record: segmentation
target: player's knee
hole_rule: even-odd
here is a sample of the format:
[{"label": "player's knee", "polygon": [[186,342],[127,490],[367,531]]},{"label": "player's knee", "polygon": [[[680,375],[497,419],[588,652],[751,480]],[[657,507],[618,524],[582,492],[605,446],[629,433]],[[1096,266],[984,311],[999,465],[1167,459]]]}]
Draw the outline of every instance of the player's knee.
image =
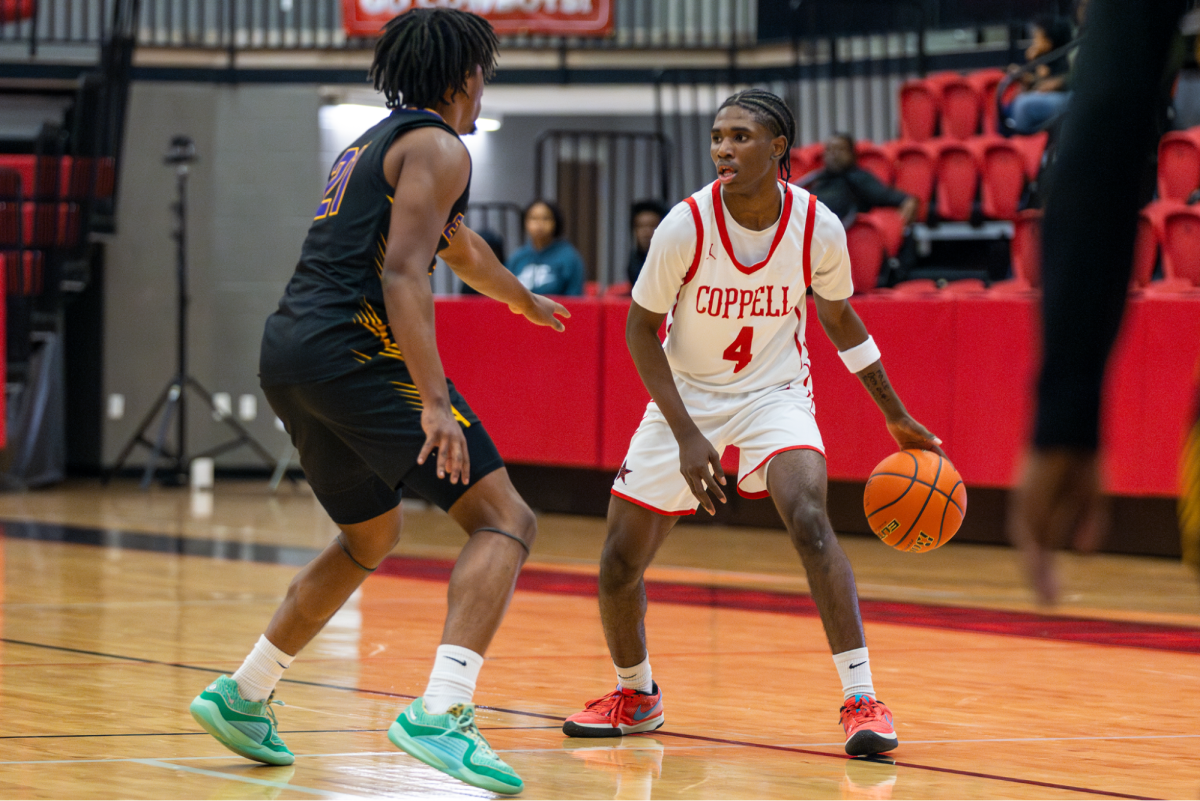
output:
[{"label": "player's knee", "polygon": [[528,548],[532,548],[537,534],[537,523],[535,513],[522,501],[518,501],[497,514],[487,522],[484,528],[496,529],[524,543]]},{"label": "player's knee", "polygon": [[822,551],[832,533],[825,510],[821,504],[807,501],[799,503],[791,510],[787,524],[789,534],[795,547],[801,554]]},{"label": "player's knee", "polygon": [[637,582],[641,578],[646,566],[646,562],[639,553],[632,551],[622,539],[610,537],[604,547],[601,555],[599,581],[604,586],[610,588],[624,587]]},{"label": "player's knee", "polygon": [[391,552],[399,542],[401,532],[399,527],[369,531],[348,531],[343,528],[344,545],[353,559],[361,566],[368,568],[377,567]]}]

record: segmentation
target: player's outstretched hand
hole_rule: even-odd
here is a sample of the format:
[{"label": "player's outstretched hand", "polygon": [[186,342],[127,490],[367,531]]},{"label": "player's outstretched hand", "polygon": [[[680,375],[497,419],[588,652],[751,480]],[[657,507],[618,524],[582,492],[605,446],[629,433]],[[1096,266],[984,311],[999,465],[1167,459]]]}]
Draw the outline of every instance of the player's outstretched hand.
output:
[{"label": "player's outstretched hand", "polygon": [[437,474],[439,478],[449,477],[450,483],[468,484],[470,475],[469,454],[465,437],[450,408],[435,408],[427,405],[422,409],[421,424],[427,438],[417,458],[417,464],[424,464],[427,458],[436,450]]},{"label": "player's outstretched hand", "polygon": [[510,306],[510,310],[517,314],[521,314],[536,325],[552,327],[556,331],[561,332],[565,330],[564,324],[558,317],[569,319],[571,315],[565,307],[551,299],[541,295],[531,294],[531,299],[526,307]]},{"label": "player's outstretched hand", "polygon": [[697,429],[679,441],[680,451],[680,470],[690,490],[705,510],[711,515],[715,515],[714,497],[722,503],[728,502],[720,486],[727,483],[720,462],[720,455],[708,440]]},{"label": "player's outstretched hand", "polygon": [[1010,539],[1021,551],[1027,579],[1043,603],[1055,603],[1059,593],[1059,583],[1053,553],[1069,544],[1082,551],[1094,550],[1101,538],[1103,519],[1096,454],[1089,451],[1055,449],[1031,451],[1025,459],[1019,484],[1012,496],[1008,525]]},{"label": "player's outstretched hand", "polygon": [[946,454],[940,448],[942,440],[931,433],[922,425],[911,417],[906,414],[893,420],[887,421],[887,428],[901,449],[914,449],[931,450],[946,459]]}]

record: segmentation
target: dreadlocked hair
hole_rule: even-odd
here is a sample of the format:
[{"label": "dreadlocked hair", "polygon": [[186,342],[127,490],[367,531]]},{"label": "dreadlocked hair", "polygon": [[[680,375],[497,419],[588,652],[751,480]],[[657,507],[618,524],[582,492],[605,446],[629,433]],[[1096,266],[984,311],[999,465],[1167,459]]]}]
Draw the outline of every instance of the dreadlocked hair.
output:
[{"label": "dreadlocked hair", "polygon": [[746,110],[775,137],[782,136],[786,141],[786,150],[780,166],[780,173],[788,183],[791,179],[791,164],[787,154],[795,144],[797,126],[794,116],[783,99],[766,90],[752,88],[735,93],[723,102],[718,111],[731,106],[736,106]]},{"label": "dreadlocked hair", "polygon": [[388,109],[402,105],[420,108],[430,108],[449,99],[465,89],[467,80],[477,66],[482,67],[484,79],[489,80],[495,75],[498,41],[490,23],[478,15],[452,9],[413,9],[397,16],[387,23],[377,43],[369,76],[377,90],[384,94]]}]

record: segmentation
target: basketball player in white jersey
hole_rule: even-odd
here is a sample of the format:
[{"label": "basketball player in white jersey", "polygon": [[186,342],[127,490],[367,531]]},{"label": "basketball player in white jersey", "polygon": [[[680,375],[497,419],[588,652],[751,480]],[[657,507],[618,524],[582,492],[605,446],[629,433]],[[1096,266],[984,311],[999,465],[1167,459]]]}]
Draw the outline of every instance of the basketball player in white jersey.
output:
[{"label": "basketball player in white jersey", "polygon": [[[698,504],[713,514],[715,500],[725,502],[726,481],[719,455],[729,444],[741,448],[737,490],[746,497],[771,496],[801,557],[844,690],[841,718],[851,756],[887,752],[898,745],[890,711],[875,697],[852,569],[832,530],[825,509],[827,476],[822,439],[816,424],[805,338],[806,288],[812,287],[819,321],[848,368],[858,376],[883,413],[889,431],[901,447],[939,450],[940,441],[909,415],[887,379],[877,346],[847,301],[853,290],[845,233],[837,217],[808,192],[777,179],[795,137],[795,121],[783,100],[768,92],[751,89],[732,95],[719,109],[712,129],[711,150],[718,179],[674,208],[656,230],[644,268],[634,288],[626,335],[632,358],[652,398],[613,486],[599,580],[599,609],[618,680],[617,689],[566,720],[563,732],[574,737],[609,737],[657,729],[665,723],[661,693],[652,676],[643,625],[647,602],[642,575],[679,517],[694,513]],[[665,343],[656,336],[664,317],[669,327]]]}]

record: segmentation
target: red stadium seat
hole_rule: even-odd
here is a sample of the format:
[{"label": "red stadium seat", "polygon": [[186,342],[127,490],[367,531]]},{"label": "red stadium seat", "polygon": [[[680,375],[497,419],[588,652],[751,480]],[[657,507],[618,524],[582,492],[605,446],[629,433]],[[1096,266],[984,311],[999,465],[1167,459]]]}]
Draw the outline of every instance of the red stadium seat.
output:
[{"label": "red stadium seat", "polygon": [[1049,136],[1046,131],[1027,136],[1013,136],[1008,140],[1019,148],[1025,157],[1026,173],[1029,180],[1036,180],[1040,172],[1043,155]]},{"label": "red stadium seat", "polygon": [[896,256],[903,241],[904,223],[897,211],[889,208],[881,208],[856,215],[854,223],[846,232],[854,286],[856,294],[872,291],[876,288],[884,260]]},{"label": "red stadium seat", "polygon": [[1200,209],[1189,206],[1177,206],[1167,210],[1164,217],[1162,247],[1164,277],[1170,279],[1183,279],[1195,287],[1200,287]]},{"label": "red stadium seat", "polygon": [[824,167],[824,142],[816,142],[805,146],[792,148],[789,154],[791,166],[791,177],[792,183],[798,183],[805,175]]},{"label": "red stadium seat", "polygon": [[1024,155],[1011,140],[994,135],[977,138],[968,142],[979,163],[981,189],[980,193],[982,214],[988,219],[1011,220],[1016,218],[1026,181],[1026,164]]},{"label": "red stadium seat", "polygon": [[962,140],[974,136],[979,129],[982,100],[979,91],[976,86],[961,76],[953,75],[940,82],[941,132],[943,136]]},{"label": "red stadium seat", "polygon": [[932,279],[911,279],[897,284],[893,287],[889,297],[897,298],[908,297],[915,295],[924,295],[935,294],[940,291],[936,282]]},{"label": "red stadium seat", "polygon": [[914,79],[905,82],[901,87],[899,97],[902,139],[919,142],[933,138],[937,131],[939,111],[939,102],[935,87],[931,86],[926,79]]},{"label": "red stadium seat", "polygon": [[1040,289],[1041,257],[1041,226],[1042,210],[1030,209],[1019,213],[1014,223],[1014,232],[1011,244],[1012,279],[993,284],[990,291],[1003,294],[1022,293]]},{"label": "red stadium seat", "polygon": [[1150,204],[1139,212],[1131,278],[1131,286],[1136,289],[1145,288],[1152,280],[1153,274],[1159,258],[1159,252],[1164,236],[1165,217],[1168,210],[1177,206],[1176,203],[1159,201]]},{"label": "red stadium seat", "polygon": [[32,195],[35,181],[35,157],[31,155],[0,155],[0,168],[13,169],[19,174],[21,182],[21,193],[27,198]]},{"label": "red stadium seat", "polygon": [[983,69],[967,74],[964,79],[974,86],[981,103],[982,130],[986,135],[998,132],[997,122],[998,122],[996,99],[996,92],[999,84],[1007,74],[1002,70],[998,69]]},{"label": "red stadium seat", "polygon": [[858,166],[874,175],[879,181],[886,185],[891,185],[894,179],[894,170],[891,157],[884,149],[868,141],[857,141],[855,147]]},{"label": "red stadium seat", "polygon": [[1159,142],[1158,151],[1157,185],[1159,199],[1184,202],[1194,190],[1200,187],[1200,134],[1194,130],[1172,131],[1163,135]]},{"label": "red stadium seat", "polygon": [[916,219],[923,221],[927,219],[929,204],[932,196],[936,171],[936,161],[934,153],[925,143],[905,141],[900,141],[889,145],[894,167],[894,187],[899,190],[917,198],[919,205]]},{"label": "red stadium seat", "polygon": [[624,297],[631,296],[632,284],[628,282],[623,282],[609,285],[603,295],[609,297]]},{"label": "red stadium seat", "polygon": [[962,141],[942,138],[933,145],[937,153],[936,167],[937,205],[938,216],[943,220],[964,221],[970,219],[979,181],[979,168],[974,154]]},{"label": "red stadium seat", "polygon": [[7,297],[40,295],[44,289],[44,255],[42,251],[33,250],[11,251],[0,253],[0,262],[3,266],[5,279]]},{"label": "red stadium seat", "polygon": [[21,243],[20,218],[21,178],[20,173],[13,169],[0,167],[0,248],[19,248]]},{"label": "red stadium seat", "polygon": [[967,278],[950,281],[941,291],[956,295],[962,295],[983,293],[987,291],[987,286],[983,280],[975,278]]}]

